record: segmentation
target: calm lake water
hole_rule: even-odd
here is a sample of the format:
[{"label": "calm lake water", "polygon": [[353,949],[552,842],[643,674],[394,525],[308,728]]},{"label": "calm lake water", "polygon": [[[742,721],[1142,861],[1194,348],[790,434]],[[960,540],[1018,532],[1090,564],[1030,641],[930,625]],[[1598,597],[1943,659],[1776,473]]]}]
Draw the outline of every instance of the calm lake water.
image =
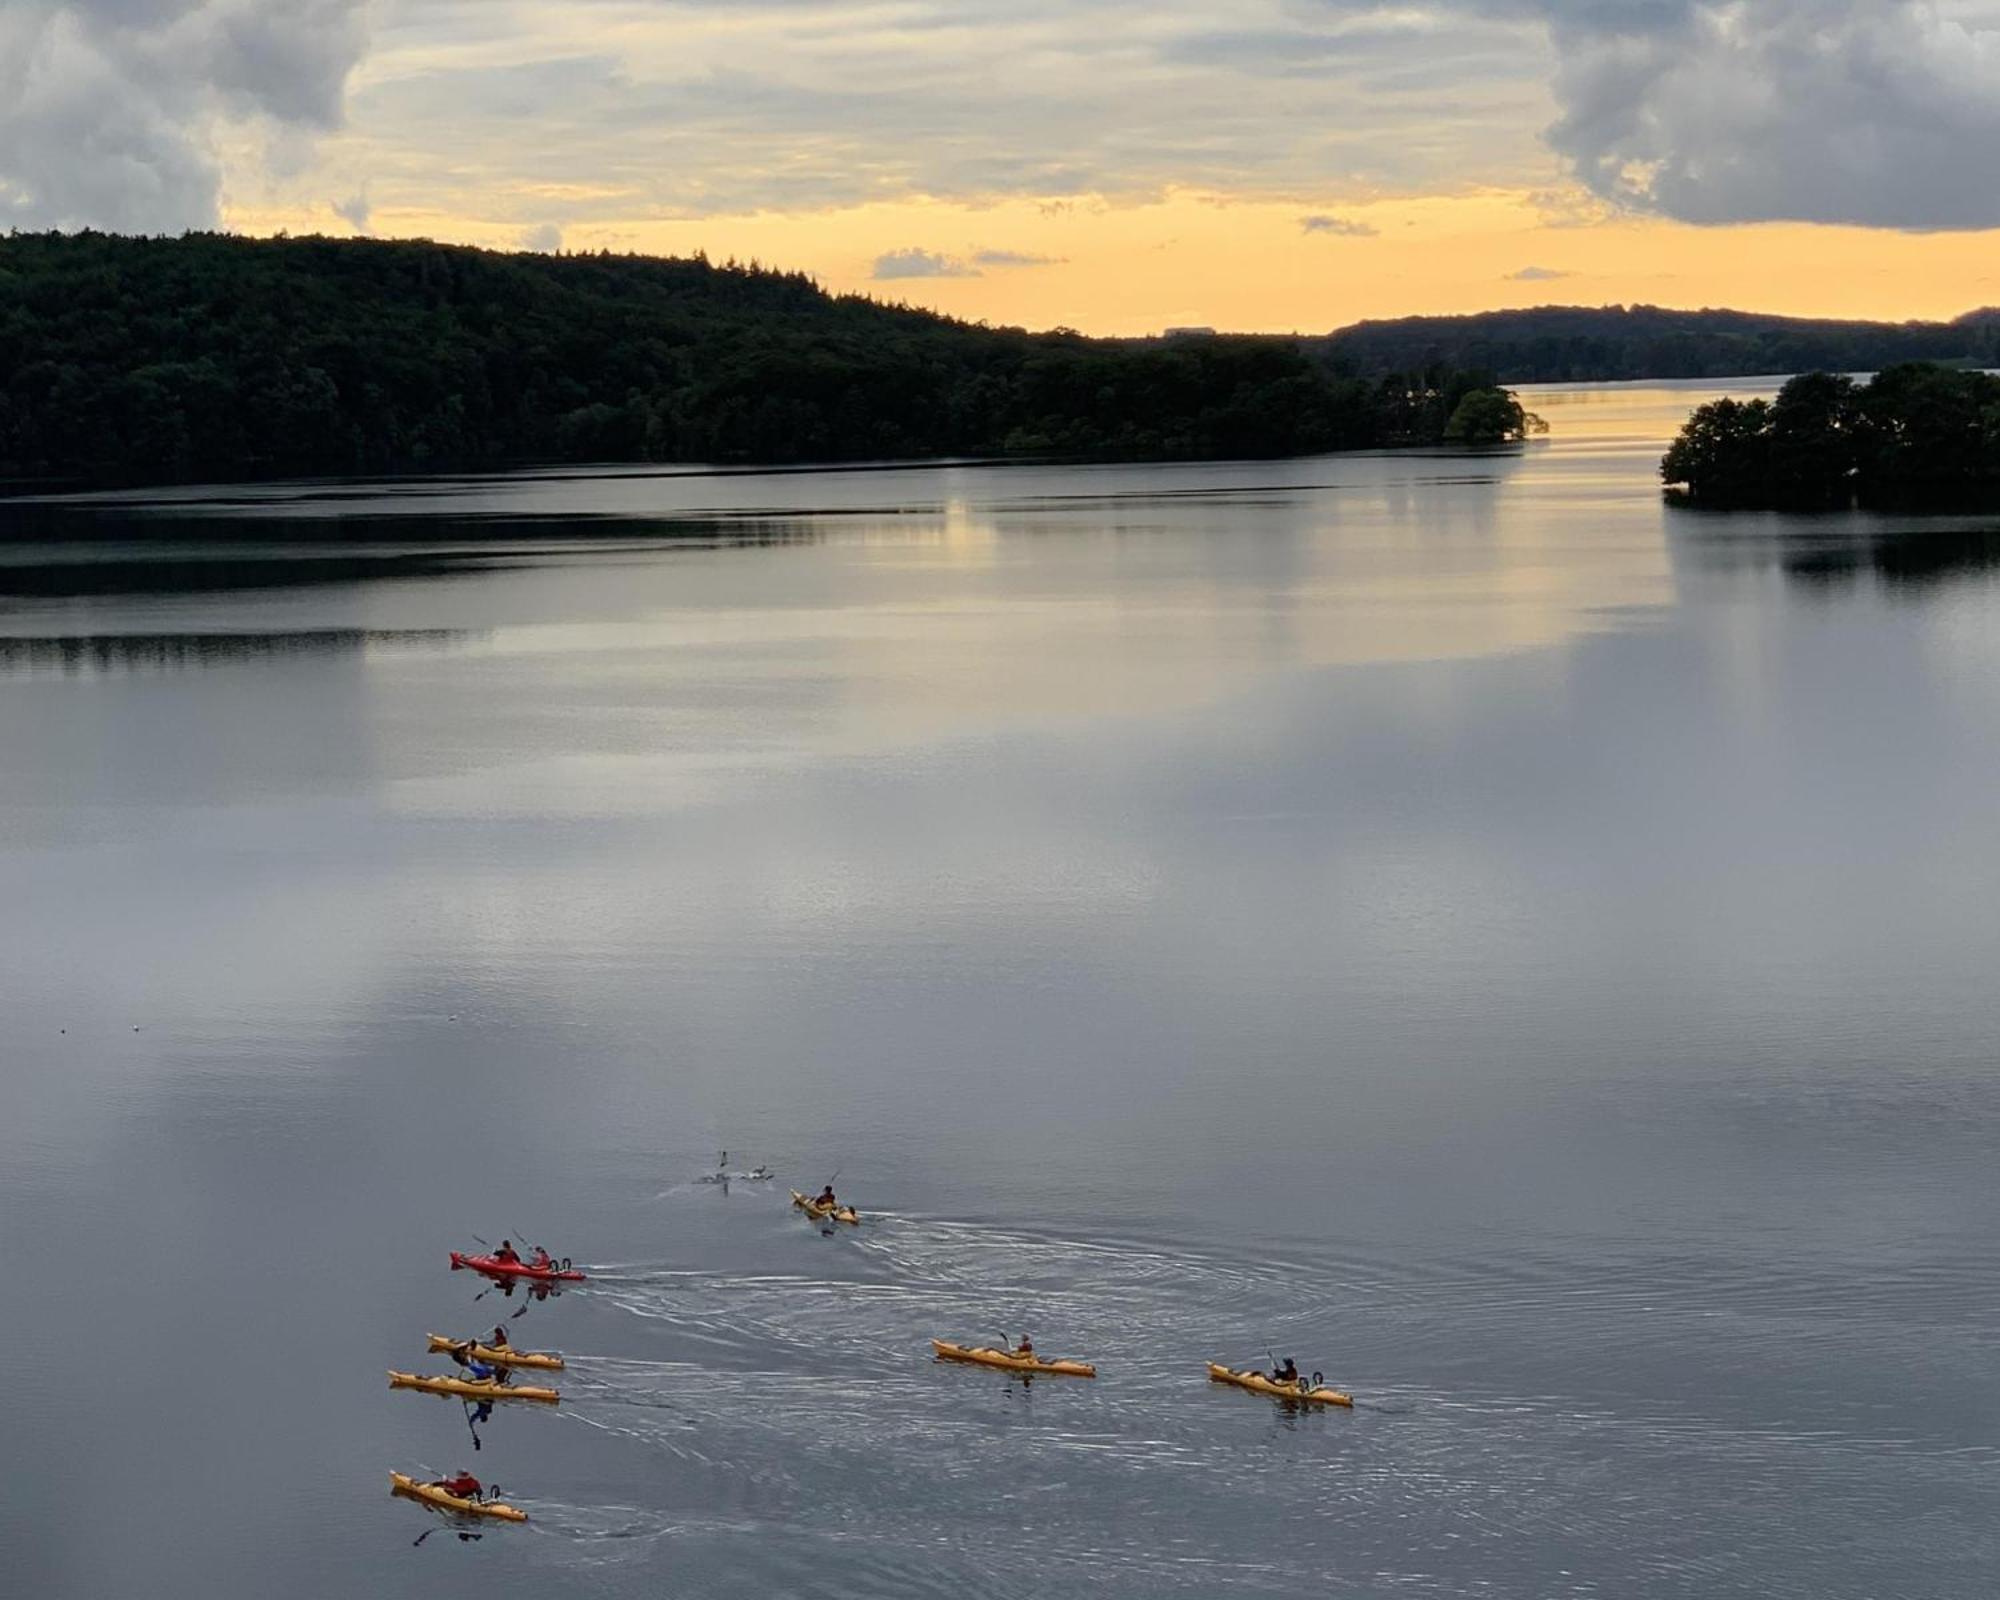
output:
[{"label": "calm lake water", "polygon": [[[982,1596],[1979,1597],[2000,1573],[2000,982],[2000,538],[1984,522],[1699,517],[1662,507],[1653,468],[1700,386],[1537,392],[1554,435],[1520,454],[1360,456],[1262,464],[665,475],[632,471],[180,492],[0,511],[1,1208],[9,1249],[0,1548],[20,1596]],[[477,1453],[458,1403],[387,1389],[385,1368],[441,1369],[423,1335],[486,1326],[520,1307],[445,1269],[447,1250],[505,1234],[576,1257],[593,1280],[510,1321],[516,1340],[571,1352],[561,1409],[495,1416]],[[386,1491],[389,1470],[493,1479],[534,1518],[465,1544]],[[1354,1412],[1303,1416],[1203,1380],[1207,1359],[1265,1365],[1273,1349],[1355,1391]],[[1027,1329],[1044,1352],[1096,1360],[1097,1382],[1019,1381],[930,1360],[931,1336],[989,1342]],[[869,1224],[825,1238],[785,1204],[833,1175]],[[721,1147],[779,1184],[697,1184]]]}]

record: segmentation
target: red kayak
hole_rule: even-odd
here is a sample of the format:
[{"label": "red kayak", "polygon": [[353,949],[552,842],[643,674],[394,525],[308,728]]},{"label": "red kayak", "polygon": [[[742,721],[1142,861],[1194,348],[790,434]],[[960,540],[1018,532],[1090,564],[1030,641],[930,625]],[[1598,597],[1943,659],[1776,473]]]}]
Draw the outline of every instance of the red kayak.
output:
[{"label": "red kayak", "polygon": [[537,1267],[523,1261],[508,1262],[491,1255],[452,1253],[450,1257],[453,1270],[469,1269],[497,1280],[514,1278],[536,1281],[584,1281],[587,1274],[564,1265]]}]

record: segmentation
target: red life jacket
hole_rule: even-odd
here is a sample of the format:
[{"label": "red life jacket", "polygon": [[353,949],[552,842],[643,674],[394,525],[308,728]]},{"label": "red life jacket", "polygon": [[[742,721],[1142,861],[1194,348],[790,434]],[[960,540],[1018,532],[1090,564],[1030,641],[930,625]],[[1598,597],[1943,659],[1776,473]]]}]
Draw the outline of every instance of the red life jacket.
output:
[{"label": "red life jacket", "polygon": [[440,1487],[449,1493],[460,1498],[470,1498],[478,1495],[483,1487],[479,1479],[468,1473],[462,1473],[441,1482]]}]

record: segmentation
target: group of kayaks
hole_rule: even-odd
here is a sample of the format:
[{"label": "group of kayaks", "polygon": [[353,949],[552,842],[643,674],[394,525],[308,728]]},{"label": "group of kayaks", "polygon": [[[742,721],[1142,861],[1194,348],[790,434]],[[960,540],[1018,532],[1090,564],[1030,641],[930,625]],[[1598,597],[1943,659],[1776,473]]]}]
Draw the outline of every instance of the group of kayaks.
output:
[{"label": "group of kayaks", "polygon": [[[428,1335],[429,1351],[451,1354],[463,1367],[475,1362],[492,1376],[427,1375],[390,1370],[389,1386],[483,1402],[505,1400],[559,1404],[557,1389],[512,1381],[515,1370],[563,1371],[565,1358],[554,1352],[522,1351],[504,1343],[452,1339],[435,1333]],[[1072,1359],[1047,1359],[1026,1348],[1015,1350],[931,1340],[938,1361],[978,1365],[1022,1376],[1096,1378],[1096,1365]],[[1208,1379],[1295,1405],[1352,1408],[1353,1396],[1326,1384],[1317,1372],[1309,1380],[1208,1362]],[[470,1270],[501,1283],[553,1284],[585,1281],[587,1275],[565,1259],[525,1262],[515,1256],[451,1252],[452,1270]],[[468,1517],[527,1522],[527,1513],[498,1499],[454,1492],[450,1482],[419,1482],[400,1472],[391,1472],[391,1493]],[[855,1207],[791,1190],[792,1205],[815,1222],[858,1226],[862,1217]],[[770,1176],[763,1168],[752,1176]]]},{"label": "group of kayaks", "polygon": [[[1098,1372],[1093,1364],[1069,1359],[1047,1360],[1029,1351],[962,1345],[946,1340],[931,1340],[938,1360],[982,1365],[1027,1376],[1041,1375],[1095,1378]],[[1317,1406],[1353,1407],[1352,1396],[1315,1379],[1280,1379],[1255,1370],[1240,1370],[1210,1361],[1207,1366],[1209,1379],[1291,1402]],[[854,1207],[809,1197],[796,1189],[791,1194],[793,1206],[814,1220],[858,1225],[861,1217]]]},{"label": "group of kayaks", "polygon": [[[450,1355],[466,1373],[426,1374],[389,1370],[389,1387],[480,1402],[511,1401],[558,1404],[561,1396],[556,1388],[514,1382],[515,1371],[561,1372],[566,1359],[557,1352],[522,1350],[504,1341],[504,1330],[496,1328],[493,1340],[455,1339],[434,1332],[426,1336],[428,1351]],[[392,1470],[391,1493],[457,1516],[526,1523],[528,1513],[490,1494],[470,1476],[426,1482]],[[585,1281],[587,1275],[565,1259],[557,1260],[542,1253],[533,1261],[523,1260],[509,1250],[508,1254],[450,1252],[451,1270],[470,1270],[501,1284],[523,1283],[544,1286]]]},{"label": "group of kayaks", "polygon": [[[1024,1375],[1044,1375],[1095,1378],[1098,1371],[1093,1364],[1067,1359],[1046,1360],[1037,1355],[987,1347],[965,1346],[935,1338],[931,1342],[939,1360],[982,1365]],[[1259,1371],[1233,1369],[1220,1363],[1209,1362],[1206,1369],[1210,1379],[1291,1402],[1352,1408],[1353,1396],[1314,1380],[1279,1381]]]}]

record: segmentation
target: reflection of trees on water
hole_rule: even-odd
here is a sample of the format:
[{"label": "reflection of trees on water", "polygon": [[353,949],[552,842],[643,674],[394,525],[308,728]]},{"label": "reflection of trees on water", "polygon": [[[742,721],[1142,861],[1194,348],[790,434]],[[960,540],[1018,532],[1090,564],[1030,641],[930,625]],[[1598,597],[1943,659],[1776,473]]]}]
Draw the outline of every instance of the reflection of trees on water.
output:
[{"label": "reflection of trees on water", "polygon": [[376,647],[409,650],[446,650],[472,636],[464,630],[438,629],[404,630],[322,629],[278,632],[167,633],[17,636],[0,635],[0,673],[58,673],[69,676],[178,671],[253,660],[349,654]]},{"label": "reflection of trees on water", "polygon": [[1850,542],[1819,544],[1784,554],[1781,565],[1787,577],[1805,586],[1844,587],[1870,576],[1892,587],[1933,587],[2000,569],[2000,525],[1988,527],[1911,530],[1856,539]]},{"label": "reflection of trees on water", "polygon": [[0,596],[22,599],[62,599],[151,594],[193,594],[239,590],[294,588],[394,578],[423,578],[503,570],[510,564],[487,555],[450,552],[398,553],[299,552],[264,556],[225,552],[125,555],[86,560],[0,562]]},{"label": "reflection of trees on water", "polygon": [[1859,513],[1796,514],[1692,512],[1669,516],[1674,563],[1693,573],[1750,575],[1775,570],[1791,583],[1832,596],[1868,581],[1888,592],[1921,593],[2000,570],[2000,522],[1961,520],[1912,525]]}]

